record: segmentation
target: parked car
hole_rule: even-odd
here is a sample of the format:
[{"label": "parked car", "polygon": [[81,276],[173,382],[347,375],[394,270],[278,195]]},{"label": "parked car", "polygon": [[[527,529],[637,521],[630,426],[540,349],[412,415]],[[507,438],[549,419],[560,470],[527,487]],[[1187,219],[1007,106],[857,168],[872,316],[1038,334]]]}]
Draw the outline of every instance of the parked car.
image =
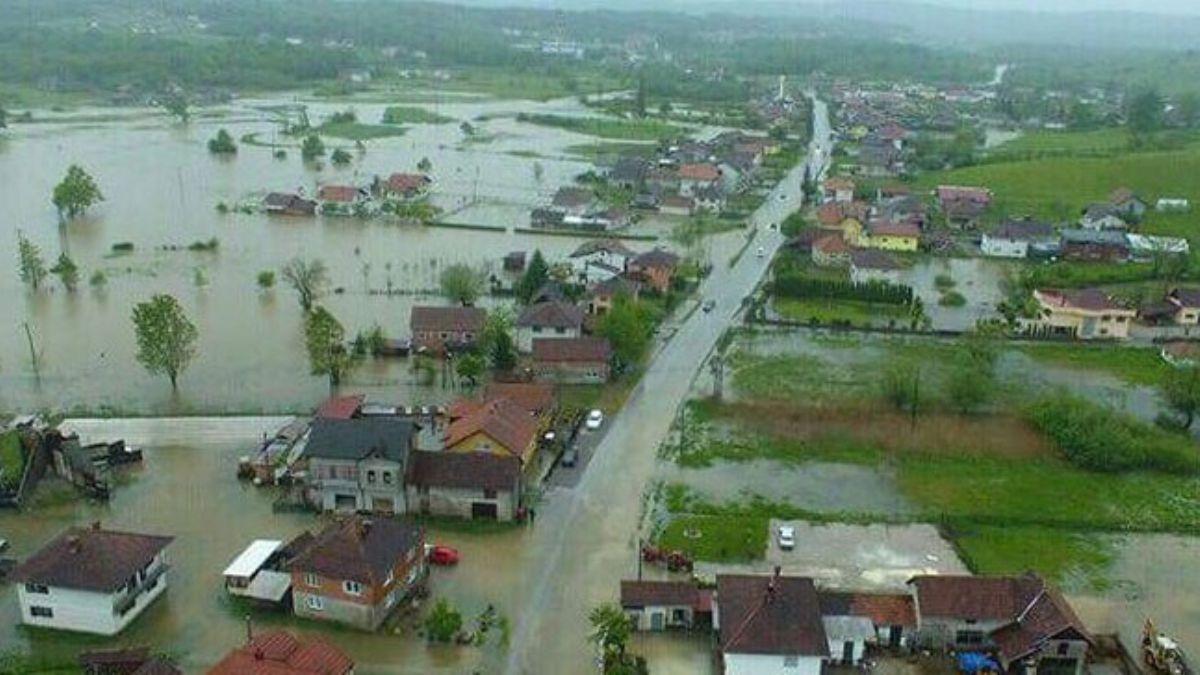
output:
[{"label": "parked car", "polygon": [[560,464],[564,467],[571,467],[575,466],[578,457],[578,453],[575,447],[571,445],[571,447],[566,448],[560,460]]},{"label": "parked car", "polygon": [[603,422],[603,414],[601,410],[597,409],[594,409],[589,412],[585,424],[587,429],[594,430],[599,429]]},{"label": "parked car", "polygon": [[756,252],[756,256],[760,258],[764,258],[766,254],[765,247],[759,246]]},{"label": "parked car", "polygon": [[702,306],[702,310],[706,313],[710,312],[714,309],[716,304],[715,301],[710,299],[705,301]]},{"label": "parked car", "polygon": [[431,564],[442,566],[449,566],[457,564],[460,558],[459,552],[452,547],[435,545],[428,551],[428,559]]},{"label": "parked car", "polygon": [[795,530],[794,526],[780,526],[778,529],[778,539],[779,547],[783,550],[793,550],[795,542],[794,540]]}]

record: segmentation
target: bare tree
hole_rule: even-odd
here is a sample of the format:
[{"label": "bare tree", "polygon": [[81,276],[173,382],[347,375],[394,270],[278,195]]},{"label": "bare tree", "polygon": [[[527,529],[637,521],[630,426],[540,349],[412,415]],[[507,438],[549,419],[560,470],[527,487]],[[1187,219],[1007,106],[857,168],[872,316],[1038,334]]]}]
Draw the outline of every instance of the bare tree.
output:
[{"label": "bare tree", "polygon": [[301,307],[306,313],[310,311],[317,300],[322,296],[329,281],[327,268],[321,260],[317,259],[309,261],[298,258],[294,258],[285,264],[281,270],[281,276],[298,294]]}]

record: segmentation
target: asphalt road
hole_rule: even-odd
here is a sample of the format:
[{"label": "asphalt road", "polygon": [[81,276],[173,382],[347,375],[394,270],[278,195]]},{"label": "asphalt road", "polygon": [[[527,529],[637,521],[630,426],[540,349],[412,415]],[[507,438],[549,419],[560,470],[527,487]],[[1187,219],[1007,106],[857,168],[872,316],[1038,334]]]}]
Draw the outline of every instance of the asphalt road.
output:
[{"label": "asphalt road", "polygon": [[759,285],[784,237],[770,226],[802,206],[801,184],[806,166],[817,180],[823,174],[831,144],[826,104],[816,101],[814,135],[808,159],[782,180],[751,219],[759,234],[734,267],[720,259],[700,290],[701,299],[717,303],[712,313],[695,312],[656,356],[624,407],[606,423],[610,425],[575,489],[555,490],[540,513],[531,553],[532,565],[521,588],[529,599],[513,634],[505,672],[520,674],[581,672],[587,669],[595,652],[587,642],[587,613],[594,605],[614,600],[620,579],[633,574],[636,564],[636,534],[642,513],[642,496],[654,469],[657,448],[667,436],[671,423],[695,376],[725,330],[737,321],[741,302]]}]

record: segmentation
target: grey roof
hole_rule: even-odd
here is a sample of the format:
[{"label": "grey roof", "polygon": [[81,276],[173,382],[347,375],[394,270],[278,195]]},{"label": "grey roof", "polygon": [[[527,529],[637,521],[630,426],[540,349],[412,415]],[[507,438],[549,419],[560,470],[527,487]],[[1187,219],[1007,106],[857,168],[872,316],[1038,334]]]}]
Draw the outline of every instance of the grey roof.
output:
[{"label": "grey roof", "polygon": [[649,169],[649,163],[644,159],[633,157],[622,157],[613,166],[609,172],[609,179],[614,181],[625,182],[639,182],[644,179]]},{"label": "grey roof", "polygon": [[1071,228],[1060,231],[1063,244],[1094,244],[1127,247],[1128,245],[1125,233],[1118,230],[1092,230]]},{"label": "grey roof", "polygon": [[1047,223],[1030,219],[1007,220],[1000,224],[989,236],[1000,239],[1005,239],[1019,241],[1027,241],[1050,238],[1054,232],[1053,227]]},{"label": "grey roof", "polygon": [[386,417],[367,417],[350,419],[318,419],[314,421],[304,456],[328,459],[359,460],[374,456],[404,463],[411,448],[415,433],[415,426],[412,421]]},{"label": "grey roof", "polygon": [[579,328],[583,321],[583,312],[573,304],[563,301],[550,301],[534,304],[524,310],[516,322],[517,327],[536,326],[559,328]]},{"label": "grey roof", "polygon": [[1093,203],[1086,208],[1085,213],[1085,217],[1089,219],[1096,219],[1110,216],[1120,218],[1121,212],[1118,208],[1108,203]]}]

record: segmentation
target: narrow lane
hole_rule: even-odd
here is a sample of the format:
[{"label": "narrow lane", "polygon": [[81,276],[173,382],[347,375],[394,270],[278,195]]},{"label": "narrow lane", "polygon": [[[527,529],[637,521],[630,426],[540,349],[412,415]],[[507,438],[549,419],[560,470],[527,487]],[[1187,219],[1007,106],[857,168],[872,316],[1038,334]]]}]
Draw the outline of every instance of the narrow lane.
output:
[{"label": "narrow lane", "polygon": [[632,573],[636,564],[635,534],[641,514],[642,496],[655,465],[657,448],[667,436],[673,417],[688,392],[692,380],[723,332],[737,319],[741,302],[760,283],[784,237],[778,230],[768,228],[802,205],[801,183],[807,166],[815,178],[822,176],[831,143],[826,104],[817,100],[814,107],[814,136],[807,159],[785,177],[750,220],[759,233],[747,251],[732,268],[726,260],[716,260],[713,272],[700,289],[701,300],[715,300],[713,313],[695,312],[658,354],[622,410],[611,419],[612,427],[597,449],[578,487],[556,492],[546,518],[538,522],[531,569],[526,577],[528,601],[512,638],[506,672],[518,674],[585,672],[589,661],[587,612],[594,606],[613,599],[619,579]]}]

